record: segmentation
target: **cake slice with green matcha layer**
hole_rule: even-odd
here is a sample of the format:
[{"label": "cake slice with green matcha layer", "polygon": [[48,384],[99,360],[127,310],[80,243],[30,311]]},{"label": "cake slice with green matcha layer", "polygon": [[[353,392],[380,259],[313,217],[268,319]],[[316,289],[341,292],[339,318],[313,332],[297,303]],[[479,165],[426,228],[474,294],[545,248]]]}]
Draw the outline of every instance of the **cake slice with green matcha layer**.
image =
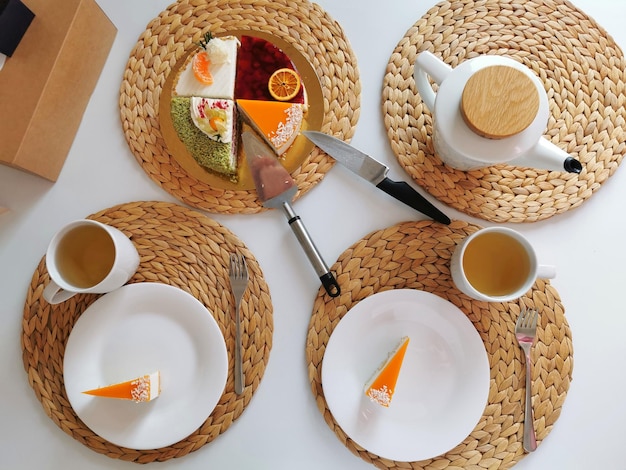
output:
[{"label": "cake slice with green matcha layer", "polygon": [[237,177],[237,140],[238,132],[234,101],[225,99],[215,99],[200,97],[186,97],[174,96],[171,101],[171,115],[173,125],[180,139],[194,159],[202,166],[209,170],[232,179]]}]

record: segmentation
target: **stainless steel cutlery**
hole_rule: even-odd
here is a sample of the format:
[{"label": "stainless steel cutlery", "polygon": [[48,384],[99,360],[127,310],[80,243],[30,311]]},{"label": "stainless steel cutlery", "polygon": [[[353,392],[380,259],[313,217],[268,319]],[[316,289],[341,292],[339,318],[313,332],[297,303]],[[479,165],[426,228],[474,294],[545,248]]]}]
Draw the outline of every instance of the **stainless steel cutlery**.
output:
[{"label": "stainless steel cutlery", "polygon": [[534,427],[534,420],[531,397],[532,371],[532,363],[530,354],[531,348],[535,340],[537,327],[538,313],[537,309],[523,309],[518,318],[515,329],[516,338],[525,355],[526,372],[525,383],[525,405],[524,416],[523,447],[527,452],[531,452],[535,450],[537,446]]},{"label": "stainless steel cutlery", "polygon": [[240,308],[240,304],[249,282],[249,275],[244,255],[238,254],[231,254],[230,259],[229,276],[231,288],[235,299],[235,324],[236,328],[235,339],[235,362],[234,366],[235,382],[235,391],[238,395],[243,393],[245,382],[243,374],[242,345]]}]

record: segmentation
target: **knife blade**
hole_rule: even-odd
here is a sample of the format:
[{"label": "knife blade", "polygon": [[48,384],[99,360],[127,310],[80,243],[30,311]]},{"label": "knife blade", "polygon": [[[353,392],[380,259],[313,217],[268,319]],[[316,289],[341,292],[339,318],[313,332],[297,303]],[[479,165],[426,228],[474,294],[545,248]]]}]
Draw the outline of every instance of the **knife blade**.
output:
[{"label": "knife blade", "polygon": [[366,154],[339,139],[324,133],[316,131],[303,131],[302,133],[317,146],[344,166],[353,172],[396,199],[437,221],[447,225],[451,223],[451,219],[438,209],[408,184],[403,181],[394,181],[387,177],[388,167]]}]

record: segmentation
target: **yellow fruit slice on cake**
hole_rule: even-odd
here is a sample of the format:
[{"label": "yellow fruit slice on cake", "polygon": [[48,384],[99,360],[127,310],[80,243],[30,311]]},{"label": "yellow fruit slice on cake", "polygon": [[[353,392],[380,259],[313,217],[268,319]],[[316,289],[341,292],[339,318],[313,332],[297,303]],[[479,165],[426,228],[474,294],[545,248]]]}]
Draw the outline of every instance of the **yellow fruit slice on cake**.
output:
[{"label": "yellow fruit slice on cake", "polygon": [[305,105],[298,103],[292,103],[272,101],[237,99],[238,109],[245,113],[247,119],[253,126],[255,131],[263,135],[266,141],[272,145],[278,155],[282,155],[293,143],[300,131],[304,119]]},{"label": "yellow fruit slice on cake", "polygon": [[158,397],[160,393],[160,373],[159,371],[145,375],[123,382],[101,387],[82,392],[89,395],[107,398],[113,398],[127,400],[132,400],[138,403],[143,402],[148,402]]},{"label": "yellow fruit slice on cake", "polygon": [[403,337],[398,345],[389,355],[387,359],[375,373],[365,386],[365,394],[374,402],[382,406],[389,407],[395,392],[396,384],[410,339],[407,337]]}]

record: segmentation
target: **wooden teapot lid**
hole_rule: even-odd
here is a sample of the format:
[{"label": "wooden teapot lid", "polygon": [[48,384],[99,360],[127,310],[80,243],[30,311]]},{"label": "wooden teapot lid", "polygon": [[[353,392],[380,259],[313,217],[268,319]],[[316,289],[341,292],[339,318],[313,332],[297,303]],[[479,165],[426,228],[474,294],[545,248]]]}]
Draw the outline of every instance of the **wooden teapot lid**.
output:
[{"label": "wooden teapot lid", "polygon": [[487,138],[498,139],[509,137],[521,132],[532,123],[538,111],[539,105],[539,95],[533,81],[521,71],[509,66],[496,65],[487,67],[479,70],[470,77],[463,90],[461,102],[461,111],[466,123],[474,132]]}]

